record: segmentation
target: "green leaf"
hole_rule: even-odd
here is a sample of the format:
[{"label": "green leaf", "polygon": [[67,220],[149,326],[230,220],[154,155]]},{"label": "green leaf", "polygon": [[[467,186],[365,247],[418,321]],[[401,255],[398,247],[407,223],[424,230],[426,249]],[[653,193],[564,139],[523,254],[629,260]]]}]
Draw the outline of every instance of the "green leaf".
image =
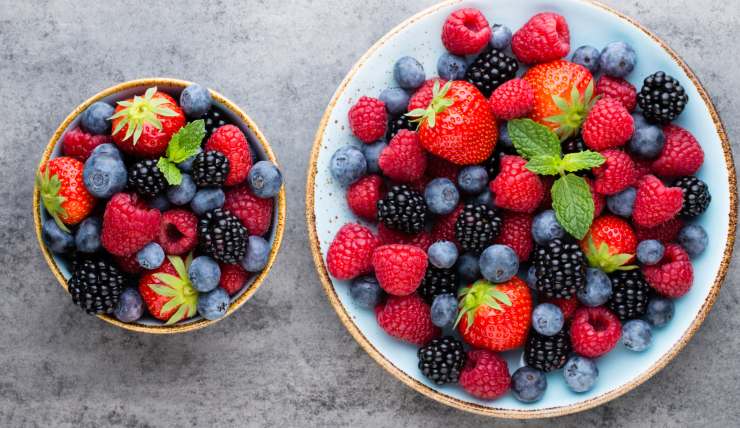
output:
[{"label": "green leaf", "polygon": [[157,166],[164,176],[169,185],[179,185],[182,181],[182,176],[181,172],[177,166],[167,158],[162,157],[157,161]]},{"label": "green leaf", "polygon": [[589,151],[584,151],[582,152],[566,154],[563,159],[562,166],[565,171],[574,172],[581,170],[594,168],[602,165],[605,161],[604,156],[597,152]]},{"label": "green leaf", "polygon": [[188,311],[188,306],[186,305],[181,305],[175,313],[175,314],[170,317],[165,324],[166,325],[171,325],[176,323],[184,318]]},{"label": "green leaf", "polygon": [[205,125],[204,120],[200,119],[189,123],[183,127],[176,133],[172,137],[167,147],[166,156],[171,162],[180,163],[197,154],[200,150],[202,141],[206,134]]},{"label": "green leaf", "polygon": [[188,273],[184,263],[181,257],[175,256],[168,256],[168,258],[172,264],[178,274],[180,278],[188,278]]},{"label": "green leaf", "polygon": [[178,295],[177,290],[174,289],[170,287],[164,286],[157,284],[149,284],[149,286],[156,294],[164,296],[173,297]]},{"label": "green leaf", "polygon": [[545,155],[559,158],[561,154],[560,142],[556,134],[549,128],[535,122],[530,119],[517,119],[508,122],[508,129],[509,135],[518,153],[526,159],[530,159],[536,156]]},{"label": "green leaf", "polygon": [[173,289],[179,289],[182,285],[182,279],[170,274],[164,273],[157,273],[153,276],[165,284]]},{"label": "green leaf", "polygon": [[593,220],[594,210],[594,203],[589,185],[583,178],[573,174],[569,174],[560,178],[554,182],[551,192],[553,201],[552,204],[555,211],[557,220],[563,227],[568,232],[579,240],[583,238],[588,231]]},{"label": "green leaf", "polygon": [[530,159],[526,166],[527,169],[534,173],[542,175],[556,175],[560,173],[562,160],[558,157],[547,155],[539,155]]}]

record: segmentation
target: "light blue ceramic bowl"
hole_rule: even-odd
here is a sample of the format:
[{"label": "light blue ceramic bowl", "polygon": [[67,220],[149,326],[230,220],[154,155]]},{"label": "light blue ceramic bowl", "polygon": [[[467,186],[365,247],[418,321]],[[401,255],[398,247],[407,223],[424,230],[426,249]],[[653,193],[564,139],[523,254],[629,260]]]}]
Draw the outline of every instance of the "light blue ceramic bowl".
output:
[{"label": "light blue ceramic bowl", "polygon": [[[735,177],[729,144],[714,107],[695,76],[675,53],[656,37],[633,21],[604,6],[585,0],[533,0],[525,2],[508,0],[468,1],[455,0],[442,3],[418,14],[395,28],[371,48],[352,69],[335,94],[323,118],[313,147],[307,191],[307,220],[317,269],[330,300],[342,321],[361,346],[380,364],[397,378],[423,394],[449,405],[472,412],[501,417],[524,418],[562,415],[588,409],[620,396],[645,381],[668,363],[682,349],[705,318],[715,299],[730,260],[735,228]],[[445,51],[440,39],[442,24],[449,13],[464,6],[481,9],[491,23],[503,23],[513,29],[518,28],[537,12],[553,11],[564,15],[570,25],[572,49],[587,44],[597,46],[620,40],[630,43],[638,53],[638,65],[630,76],[630,81],[639,88],[644,77],[660,69],[679,79],[690,97],[690,102],[677,123],[691,131],[701,143],[706,155],[706,161],[698,176],[709,185],[714,198],[710,208],[699,220],[709,233],[710,245],[706,252],[694,261],[695,282],[691,292],[676,301],[676,317],[667,327],[655,331],[653,347],[642,353],[629,352],[621,345],[598,361],[600,375],[596,388],[585,394],[572,393],[565,385],[560,371],[548,375],[548,390],[540,402],[525,405],[509,395],[494,401],[476,400],[457,386],[434,386],[417,369],[416,348],[391,338],[378,327],[373,312],[353,306],[346,283],[329,277],[324,264],[326,252],[335,233],[343,224],[356,220],[346,205],[344,189],[331,178],[328,166],[332,152],[346,144],[360,144],[351,134],[347,120],[348,108],[362,95],[376,96],[385,88],[393,85],[392,69],[395,59],[410,54],[423,64],[429,76],[436,75],[436,59]],[[520,366],[521,351],[506,353],[511,373]]]}]

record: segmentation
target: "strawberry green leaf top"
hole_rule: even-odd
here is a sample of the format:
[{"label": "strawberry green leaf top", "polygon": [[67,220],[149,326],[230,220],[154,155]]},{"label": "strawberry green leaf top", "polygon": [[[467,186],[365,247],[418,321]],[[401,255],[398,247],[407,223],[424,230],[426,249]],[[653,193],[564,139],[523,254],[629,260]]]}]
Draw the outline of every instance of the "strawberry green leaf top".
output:
[{"label": "strawberry green leaf top", "polygon": [[153,276],[165,285],[152,283],[148,285],[156,294],[171,298],[163,305],[159,312],[164,314],[177,308],[173,315],[166,321],[166,325],[171,325],[183,319],[193,317],[197,311],[198,294],[190,282],[188,274],[188,270],[193,258],[192,253],[190,253],[184,262],[179,256],[168,256],[169,260],[172,264],[177,273],[177,276],[166,273],[157,273]]},{"label": "strawberry green leaf top", "polygon": [[480,307],[485,305],[499,311],[503,311],[501,304],[508,306],[512,306],[512,302],[507,294],[497,289],[495,285],[485,280],[479,280],[470,287],[465,287],[460,291],[458,296],[460,300],[458,315],[455,324],[456,328],[463,316],[467,317],[467,328],[469,329],[473,324],[475,316],[476,310]]},{"label": "strawberry green leaf top", "polygon": [[62,230],[69,233],[70,231],[60,218],[67,216],[66,211],[62,205],[67,200],[64,196],[60,194],[62,184],[57,174],[51,175],[51,168],[47,165],[43,172],[39,171],[36,177],[36,182],[40,191],[42,202],[47,211]]},{"label": "strawberry green leaf top", "polygon": [[558,221],[566,231],[578,239],[582,239],[588,231],[593,220],[595,207],[591,192],[589,185],[584,178],[572,174],[568,174],[561,177],[554,182],[551,190],[552,198],[552,205]]},{"label": "strawberry green leaf top", "polygon": [[167,147],[166,154],[158,160],[157,167],[163,174],[169,185],[179,185],[182,180],[182,175],[176,164],[180,163],[197,154],[200,150],[202,141],[206,133],[204,120],[200,119],[189,123],[181,128],[178,132],[173,135]]},{"label": "strawberry green leaf top", "polygon": [[118,101],[118,105],[125,107],[109,118],[111,120],[122,118],[111,134],[115,135],[128,125],[123,140],[133,137],[133,144],[136,145],[144,129],[145,125],[150,125],[162,131],[162,125],[158,117],[174,117],[178,114],[170,108],[161,106],[164,104],[168,104],[168,100],[160,97],[154,97],[157,92],[157,87],[153,87],[146,90],[144,96],[134,96],[133,100]]},{"label": "strawberry green leaf top", "polygon": [[411,123],[416,123],[419,127],[425,120],[429,127],[433,128],[436,124],[436,118],[437,114],[442,112],[455,103],[452,99],[446,98],[453,82],[447,82],[441,89],[440,87],[439,80],[435,80],[433,88],[433,97],[431,102],[427,109],[415,109],[408,113],[407,116],[412,117]]},{"label": "strawberry green leaf top", "polygon": [[590,266],[598,268],[607,273],[611,273],[617,270],[633,270],[639,267],[635,265],[627,265],[627,263],[633,259],[635,255],[626,253],[616,254],[610,254],[610,250],[608,244],[605,242],[601,242],[597,249],[592,237],[587,238],[588,249],[585,253]]},{"label": "strawberry green leaf top", "polygon": [[582,95],[576,85],[572,86],[569,101],[557,95],[552,96],[553,102],[561,112],[556,115],[548,117],[544,120],[558,125],[556,132],[560,139],[564,140],[577,134],[591,109],[599,97],[594,97],[594,84],[592,79]]}]

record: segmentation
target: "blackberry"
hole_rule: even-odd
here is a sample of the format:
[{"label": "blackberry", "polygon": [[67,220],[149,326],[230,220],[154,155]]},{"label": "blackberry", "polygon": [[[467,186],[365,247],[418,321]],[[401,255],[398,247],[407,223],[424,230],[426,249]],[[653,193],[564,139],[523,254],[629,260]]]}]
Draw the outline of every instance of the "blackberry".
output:
[{"label": "blackberry", "polygon": [[201,248],[205,253],[211,256],[215,259],[224,263],[233,264],[239,263],[246,256],[248,232],[239,219],[228,211],[218,208],[204,214],[199,221],[198,226],[198,237]]},{"label": "blackberry", "polygon": [[158,168],[156,159],[139,160],[131,165],[128,170],[128,186],[140,195],[147,197],[155,197],[162,193],[167,187],[167,182],[164,175]]},{"label": "blackberry", "polygon": [[406,185],[398,185],[392,187],[385,197],[377,202],[378,214],[378,220],[388,227],[392,229],[406,233],[413,234],[419,233],[424,229],[427,213],[427,206],[423,196]]},{"label": "blackberry", "polygon": [[567,326],[564,326],[558,333],[552,336],[541,335],[532,329],[526,341],[524,352],[524,358],[527,366],[546,372],[556,370],[564,366],[571,351],[571,344],[570,337]]},{"label": "blackberry", "polygon": [[499,86],[505,82],[514,78],[520,66],[515,59],[505,54],[499,50],[492,48],[481,53],[468,68],[466,72],[466,80],[475,85],[487,98]]},{"label": "blackberry", "polygon": [[443,269],[435,267],[430,264],[427,268],[425,275],[418,289],[418,294],[428,302],[431,306],[435,297],[442,294],[450,294],[457,295],[457,274],[455,269]]},{"label": "blackberry", "polygon": [[118,302],[126,280],[124,275],[110,262],[98,257],[82,256],[78,255],[73,261],[72,275],[68,283],[68,289],[74,303],[79,306],[89,314],[109,314],[113,312]]},{"label": "blackberry", "polygon": [[395,135],[400,131],[404,129],[409,130],[416,131],[417,125],[411,122],[408,116],[404,115],[393,117],[389,120],[386,135],[386,139],[389,143]]},{"label": "blackberry", "polygon": [[659,71],[645,79],[642,87],[637,97],[637,101],[643,112],[645,119],[652,123],[665,124],[672,121],[681,114],[688,102],[688,97],[684,89],[676,79],[666,74],[662,71]]},{"label": "blackberry", "polygon": [[464,251],[478,254],[493,243],[493,241],[500,233],[503,221],[497,211],[481,204],[466,204],[455,223],[455,235],[457,239]]},{"label": "blackberry", "polygon": [[581,136],[577,136],[567,140],[562,143],[562,148],[563,154],[577,153],[588,150]]},{"label": "blackberry", "polygon": [[695,217],[705,212],[711,202],[711,195],[706,183],[694,176],[689,176],[678,179],[674,184],[674,187],[679,187],[683,189],[683,205],[679,215],[686,217]]},{"label": "blackberry", "polygon": [[586,285],[586,271],[587,263],[584,255],[577,243],[558,239],[554,239],[536,248],[533,256],[537,290],[549,298],[563,298],[567,299],[575,297],[576,293]]},{"label": "blackberry", "polygon": [[206,114],[203,118],[205,122],[205,126],[206,132],[205,140],[207,140],[213,132],[218,128],[232,123],[229,120],[224,112],[214,105]]},{"label": "blackberry", "polygon": [[457,382],[466,360],[466,354],[462,342],[451,337],[447,336],[441,338],[435,339],[425,346],[418,350],[419,368],[426,377],[436,384],[440,385]]},{"label": "blackberry", "polygon": [[192,177],[195,183],[198,187],[221,186],[224,184],[229,172],[229,162],[225,155],[217,151],[199,152],[193,160],[192,171]]},{"label": "blackberry", "polygon": [[651,289],[640,270],[636,269],[627,271],[617,271],[609,275],[612,286],[612,295],[605,305],[623,321],[641,317],[646,313]]}]

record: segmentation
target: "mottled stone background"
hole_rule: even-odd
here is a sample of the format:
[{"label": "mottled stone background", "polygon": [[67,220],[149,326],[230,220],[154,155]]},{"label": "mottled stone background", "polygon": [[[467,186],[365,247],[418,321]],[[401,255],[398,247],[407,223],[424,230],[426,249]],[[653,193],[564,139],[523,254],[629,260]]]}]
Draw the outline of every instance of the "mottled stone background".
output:
[{"label": "mottled stone background", "polygon": [[[137,427],[170,426],[471,426],[520,426],[525,422],[496,421],[451,409],[421,396],[387,374],[364,353],[338,321],[319,284],[306,241],[303,198],[308,152],[322,112],[343,75],[371,44],[407,16],[435,3],[431,0],[144,1],[0,1],[0,246],[0,426]],[[272,143],[287,177],[289,218],[283,248],[269,280],[240,311],[214,327],[187,335],[160,337],[131,334],[91,318],[74,308],[45,265],[36,244],[30,211],[34,168],[49,136],[71,109],[96,91],[126,79],[159,75],[181,77],[214,87],[248,110]],[[740,364],[738,265],[733,264],[714,310],[686,349],[653,380],[616,401],[584,413],[551,421],[553,425],[645,426],[734,426],[739,420]],[[664,39],[695,69],[719,108],[732,140],[740,141],[740,85],[737,80],[738,9],[731,0],[607,0],[609,4],[638,19]]]}]

